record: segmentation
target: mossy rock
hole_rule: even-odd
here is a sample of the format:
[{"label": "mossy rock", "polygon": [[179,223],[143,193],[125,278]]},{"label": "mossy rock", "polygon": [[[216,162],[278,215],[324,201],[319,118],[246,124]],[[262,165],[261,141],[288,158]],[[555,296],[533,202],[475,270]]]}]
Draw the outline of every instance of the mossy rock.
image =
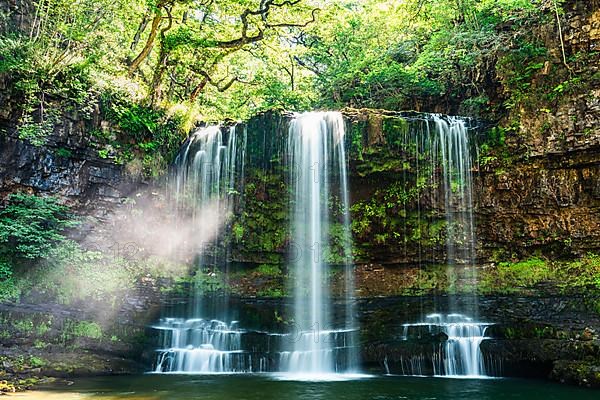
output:
[{"label": "mossy rock", "polygon": [[600,359],[595,362],[567,361],[560,360],[555,362],[549,378],[559,382],[594,388],[600,388]]}]

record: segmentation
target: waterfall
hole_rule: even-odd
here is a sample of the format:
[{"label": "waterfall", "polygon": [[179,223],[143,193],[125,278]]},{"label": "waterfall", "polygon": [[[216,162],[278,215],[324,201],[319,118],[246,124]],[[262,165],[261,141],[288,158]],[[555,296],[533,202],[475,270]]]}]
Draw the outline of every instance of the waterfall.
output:
[{"label": "waterfall", "polygon": [[[433,114],[413,123],[414,128],[409,128],[404,138],[405,145],[409,148],[414,149],[417,166],[417,180],[430,180],[432,184],[434,204],[444,212],[446,227],[445,233],[447,276],[449,287],[466,292],[476,287],[476,272],[474,267],[475,253],[475,227],[473,215],[472,177],[471,173],[472,165],[469,137],[468,121],[462,118],[438,115]],[[400,362],[402,373],[408,375],[421,375],[431,373],[438,376],[463,376],[478,377],[487,375],[479,344],[485,339],[485,330],[490,324],[473,320],[478,315],[477,304],[467,308],[458,306],[452,294],[449,299],[451,315],[429,314],[423,322],[404,324],[404,338],[409,341],[411,337],[410,331],[426,327],[431,335],[435,336],[441,333],[446,336],[442,343],[436,344],[431,357],[420,354],[403,357]],[[467,273],[467,279],[459,273],[461,269]],[[428,159],[430,164],[419,162],[420,159]],[[457,312],[471,314],[466,316]]]},{"label": "waterfall", "polygon": [[489,324],[478,322],[473,322],[471,318],[458,314],[450,314],[445,318],[440,314],[427,316],[436,319],[434,326],[438,326],[447,337],[446,341],[443,345],[443,351],[436,366],[434,363],[434,374],[439,375],[458,376],[462,375],[471,376],[478,376],[485,375],[483,360],[479,347],[481,341],[485,338],[484,334],[486,329]]},{"label": "waterfall", "polygon": [[225,128],[216,125],[201,128],[191,135],[175,159],[174,179],[175,183],[175,202],[178,207],[192,208],[196,210],[204,206],[211,200],[216,202],[223,206],[223,211],[230,211],[231,201],[230,193],[236,188],[236,175],[238,168],[243,176],[245,144],[245,129],[239,144],[240,139],[236,133],[237,124],[227,129],[227,139],[225,143],[223,131]]},{"label": "waterfall", "polygon": [[480,343],[485,339],[485,331],[492,324],[474,321],[470,318],[460,314],[431,314],[426,317],[425,322],[404,324],[403,340],[409,340],[413,337],[421,338],[426,334],[432,338],[443,339],[438,343],[433,343],[432,357],[425,357],[421,354],[412,356],[401,360],[402,374],[407,375],[423,375],[425,371],[431,371],[436,376],[452,376],[481,377],[486,375],[486,368],[484,359],[479,348]]},{"label": "waterfall", "polygon": [[[462,284],[463,288],[467,286],[476,287],[476,271],[474,267],[475,251],[475,230],[473,214],[472,177],[471,171],[472,165],[468,132],[466,120],[458,117],[449,117],[443,118],[434,114],[433,118],[438,135],[435,152],[441,167],[442,186],[444,195],[444,207],[446,218],[446,243],[448,268],[447,272],[449,282],[454,281],[458,289],[459,284],[456,272],[457,265],[467,266],[469,281]],[[476,306],[468,311],[473,314],[477,313]],[[456,309],[456,304],[450,306]]]},{"label": "waterfall", "polygon": [[[158,330],[161,346],[157,351],[155,373],[218,373],[278,371],[309,376],[354,372],[358,370],[357,329],[353,299],[354,288],[349,209],[349,196],[344,121],[341,113],[307,113],[297,115],[290,123],[285,147],[287,179],[292,196],[290,208],[291,240],[297,254],[289,259],[291,279],[294,284],[294,313],[291,333],[271,333],[245,330],[230,318],[227,301],[222,301],[209,313],[200,289],[196,289],[196,295],[185,315],[167,315],[154,328]],[[216,204],[219,219],[224,220],[234,211],[234,194],[242,191],[247,141],[246,128],[238,125],[227,130],[218,126],[201,128],[191,136],[181,149],[175,161],[174,186],[174,199],[180,218],[202,225],[201,210],[209,204]],[[198,247],[197,276],[201,277],[222,274],[222,266],[227,264],[226,250],[208,243]],[[343,311],[334,312],[328,279],[331,264],[344,270],[346,296]],[[335,241],[330,236],[331,227],[337,227]],[[219,231],[210,236],[218,239]]]},{"label": "waterfall", "polygon": [[[216,212],[216,230],[233,210],[233,194],[241,190],[239,177],[243,176],[246,144],[246,130],[238,131],[238,126],[223,128],[219,126],[208,126],[197,130],[187,141],[175,160],[174,183],[174,201],[179,219],[192,219],[192,224],[198,227],[202,236],[217,239],[220,232],[203,232],[207,229],[200,216],[202,209],[212,204]],[[194,298],[189,309],[184,311],[185,317],[163,317],[155,327],[159,332],[162,345],[157,351],[155,372],[204,373],[233,372],[251,372],[253,364],[251,354],[241,348],[241,337],[244,332],[235,321],[227,322],[221,321],[228,318],[227,299],[220,299],[214,312],[219,320],[207,315],[210,311],[202,302],[203,295],[201,286],[194,289]],[[192,251],[197,254],[196,275],[200,280],[224,274],[227,280],[227,270],[223,273],[218,267],[228,262],[222,253],[228,249],[222,249],[208,241],[191,243]],[[264,360],[260,360],[260,365],[264,365]]]},{"label": "waterfall", "polygon": [[[294,288],[294,329],[290,351],[283,352],[281,360],[282,369],[291,373],[313,375],[348,372],[357,368],[356,327],[352,302],[353,286],[347,164],[344,145],[345,127],[342,114],[334,112],[312,112],[298,115],[291,121],[287,145],[289,180],[292,192],[291,217],[291,237],[297,253],[290,262],[293,269],[291,276]],[[330,225],[335,222],[342,225],[342,256],[346,278],[346,307],[344,320],[334,328],[333,309],[328,280],[329,269],[324,258],[331,246]],[[336,198],[340,203],[342,215],[333,216],[332,205]]]},{"label": "waterfall", "polygon": [[[355,318],[354,283],[347,154],[345,145],[352,141],[346,138],[344,117],[338,112],[311,112],[295,115],[289,123],[286,139],[280,142],[276,132],[262,131],[262,140],[269,143],[260,155],[261,138],[252,136],[249,143],[245,126],[239,124],[231,127],[211,126],[199,129],[186,142],[177,156],[172,181],[173,202],[181,220],[203,227],[203,212],[209,204],[217,210],[214,216],[218,221],[210,235],[211,240],[199,243],[193,234],[189,239],[196,254],[196,277],[199,282],[214,278],[226,284],[229,270],[229,247],[217,245],[221,227],[242,204],[245,160],[272,160],[286,176],[290,197],[289,215],[290,225],[288,246],[293,250],[288,260],[290,286],[293,291],[292,316],[285,321],[290,331],[275,333],[252,331],[241,327],[225,296],[220,296],[216,308],[207,303],[201,287],[196,288],[194,297],[185,312],[167,314],[153,327],[159,331],[160,343],[155,363],[155,372],[215,373],[279,371],[297,377],[301,375],[318,379],[331,374],[352,374],[358,371],[358,324]],[[475,229],[472,208],[471,160],[467,121],[461,118],[436,115],[408,114],[393,140],[416,165],[416,191],[406,179],[408,168],[404,168],[404,190],[407,198],[415,198],[425,188],[432,188],[426,197],[443,215],[449,281],[456,286],[473,287],[474,271],[466,282],[454,277],[458,268],[473,271]],[[405,324],[405,337],[409,337],[410,330],[425,327],[432,332],[446,336],[429,355],[402,356],[402,373],[480,376],[486,372],[479,348],[488,324],[476,321],[477,307],[459,310],[452,301],[449,316],[431,315],[416,324]],[[344,298],[333,297],[329,280],[330,274],[342,272],[344,279]],[[434,213],[423,214],[419,206],[418,218],[441,219]],[[416,231],[421,235],[421,220]]]},{"label": "waterfall", "polygon": [[[456,277],[456,263],[467,267],[469,274],[469,282],[463,283],[463,287],[469,285],[476,287],[476,271],[474,266],[475,252],[475,231],[473,214],[471,162],[470,147],[466,120],[456,117],[442,118],[434,115],[434,122],[439,136],[438,140],[444,195],[444,207],[447,225],[446,240],[448,269],[447,278],[449,282],[454,281],[458,290],[460,285]],[[468,310],[459,310],[451,296],[450,311],[470,312],[472,318],[455,313],[444,316],[440,314],[427,315],[426,320],[435,322],[429,324],[430,329],[437,327],[448,337],[438,353],[434,365],[434,375],[453,376],[467,376],[476,377],[486,375],[479,345],[484,338],[485,330],[489,324],[473,321],[472,317],[478,314],[477,303]]]},{"label": "waterfall", "polygon": [[[469,120],[464,118],[434,114],[408,114],[401,120],[401,124],[389,133],[390,137],[388,144],[398,146],[406,164],[400,178],[407,199],[403,212],[404,216],[410,211],[406,206],[410,200],[421,197],[415,205],[419,221],[429,217],[433,223],[438,221],[438,212],[444,214],[444,224],[445,260],[449,265],[459,267],[464,266],[471,267],[474,260],[475,227],[473,215],[472,174],[472,165]],[[442,261],[438,254],[424,254],[419,240],[417,242],[418,248],[416,252],[419,259],[425,262],[437,262]],[[403,234],[420,237],[428,232],[411,232],[407,230]],[[422,203],[432,208],[431,212],[422,209]],[[450,268],[448,274],[455,274]],[[405,247],[407,255],[409,249]]]}]

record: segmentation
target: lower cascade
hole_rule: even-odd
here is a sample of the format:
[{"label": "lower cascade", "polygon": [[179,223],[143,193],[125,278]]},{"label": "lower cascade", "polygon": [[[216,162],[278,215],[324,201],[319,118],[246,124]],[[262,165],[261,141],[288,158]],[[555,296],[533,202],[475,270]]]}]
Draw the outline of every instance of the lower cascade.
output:
[{"label": "lower cascade", "polygon": [[456,377],[460,376],[471,377],[487,377],[487,370],[485,361],[480,349],[481,342],[486,338],[485,333],[487,328],[493,324],[474,321],[469,317],[459,314],[429,314],[424,322],[403,324],[403,340],[409,340],[426,336],[440,339],[439,343],[433,344],[433,350],[429,358],[421,354],[409,357],[401,360],[401,371],[403,375],[426,375],[429,370],[436,376],[443,376]]},{"label": "lower cascade", "polygon": [[240,372],[252,372],[252,356],[241,349],[241,338],[243,331],[238,328],[235,322],[229,324],[216,320],[164,318],[156,328],[161,331],[163,348],[159,350],[159,358],[154,372],[184,372],[207,373]]}]

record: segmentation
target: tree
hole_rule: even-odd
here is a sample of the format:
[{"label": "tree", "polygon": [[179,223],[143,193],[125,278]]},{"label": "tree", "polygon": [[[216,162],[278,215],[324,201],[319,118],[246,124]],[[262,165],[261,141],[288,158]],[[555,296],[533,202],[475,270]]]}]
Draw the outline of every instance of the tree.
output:
[{"label": "tree", "polygon": [[[153,13],[150,30],[144,46],[129,66],[129,74],[133,75],[150,55],[152,49],[158,40],[158,51],[150,85],[150,96],[152,104],[157,104],[161,99],[161,88],[166,75],[171,93],[176,92],[176,87],[185,91],[185,96],[178,96],[194,101],[208,84],[221,92],[227,91],[233,84],[244,81],[239,76],[231,75],[230,71],[219,74],[220,65],[231,59],[233,54],[267,39],[275,40],[282,29],[301,28],[315,21],[317,8],[301,7],[302,0],[285,1],[265,0],[257,2],[218,2],[211,0],[192,2],[188,1],[160,0],[144,15],[134,36],[134,42],[139,40],[140,34],[148,24],[148,14]],[[269,38],[267,32],[274,31],[275,35]]]}]

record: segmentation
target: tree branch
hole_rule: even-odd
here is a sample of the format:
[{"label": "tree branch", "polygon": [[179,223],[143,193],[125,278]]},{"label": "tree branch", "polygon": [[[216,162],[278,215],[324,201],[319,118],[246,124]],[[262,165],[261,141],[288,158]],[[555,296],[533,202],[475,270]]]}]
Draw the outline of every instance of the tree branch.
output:
[{"label": "tree branch", "polygon": [[[304,23],[287,23],[269,24],[267,21],[268,14],[272,7],[276,7],[280,8],[286,6],[293,6],[301,2],[303,0],[288,0],[278,3],[273,0],[263,0],[258,10],[245,9],[243,13],[240,16],[242,24],[241,31],[241,35],[239,38],[227,41],[217,41],[215,44],[216,47],[225,48],[239,48],[247,44],[257,42],[264,38],[264,28],[287,27],[304,27],[316,21],[316,13],[320,9],[313,9],[311,13],[312,19]],[[249,16],[262,16],[262,18],[265,23],[265,27],[263,28],[257,26],[258,32],[255,36],[248,36],[248,31],[250,27]]]},{"label": "tree branch", "polygon": [[136,71],[149,54],[151,50],[157,35],[159,34],[158,29],[162,21],[165,17],[162,16],[161,9],[168,9],[167,12],[169,16],[169,26],[167,30],[172,26],[172,19],[170,15],[170,7],[173,7],[174,0],[166,0],[164,1],[159,1],[156,6],[156,14],[152,20],[151,31],[144,47],[131,63],[127,73],[131,76]]},{"label": "tree branch", "polygon": [[311,19],[303,23],[285,23],[273,24],[269,24],[265,25],[269,28],[282,27],[305,27],[312,23],[316,22],[316,13],[321,10],[317,8],[318,9],[313,9],[311,12]]},{"label": "tree branch", "polygon": [[158,62],[154,72],[151,89],[151,104],[156,104],[160,98],[161,94],[161,85],[165,71],[166,71],[169,54],[165,45],[165,35],[167,31],[171,29],[173,22],[172,12],[170,7],[164,7],[167,13],[168,23],[166,27],[162,28],[159,35],[160,37],[160,49]]}]

